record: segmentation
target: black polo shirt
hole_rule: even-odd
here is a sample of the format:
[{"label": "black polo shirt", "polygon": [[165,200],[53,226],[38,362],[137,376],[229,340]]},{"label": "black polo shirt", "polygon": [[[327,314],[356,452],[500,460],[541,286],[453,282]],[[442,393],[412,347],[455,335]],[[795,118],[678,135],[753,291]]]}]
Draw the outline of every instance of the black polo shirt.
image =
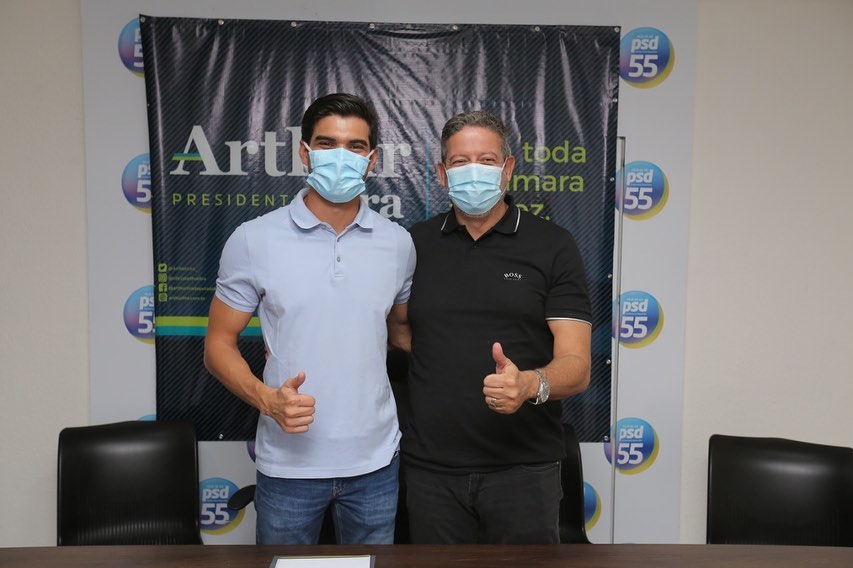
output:
[{"label": "black polo shirt", "polygon": [[491,354],[493,341],[501,342],[505,354],[523,371],[546,365],[553,358],[553,338],[546,319],[576,319],[591,322],[591,313],[581,256],[571,234],[563,228],[518,209],[507,195],[508,211],[495,227],[475,242],[451,211],[412,226],[411,232],[417,252],[417,262],[408,309],[413,335],[409,377],[410,420],[405,429],[402,446],[406,459],[422,467],[463,472],[491,471],[517,464],[531,464],[555,461],[564,457],[560,403],[554,400],[538,406],[524,404],[513,416],[491,412],[483,400],[483,378],[496,370]]}]

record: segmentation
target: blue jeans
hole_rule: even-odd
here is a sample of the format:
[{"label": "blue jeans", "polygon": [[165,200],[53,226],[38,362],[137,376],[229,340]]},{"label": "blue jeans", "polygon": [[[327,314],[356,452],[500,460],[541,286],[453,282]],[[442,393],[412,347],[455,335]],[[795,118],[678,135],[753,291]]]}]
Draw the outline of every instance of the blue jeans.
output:
[{"label": "blue jeans", "polygon": [[542,464],[512,466],[507,469],[485,473],[457,474],[437,472],[406,464],[403,472],[407,493],[407,504],[411,537],[413,544],[559,544],[559,506],[562,496],[560,461]]},{"label": "blue jeans", "polygon": [[390,464],[376,471],[354,477],[321,479],[293,479],[268,477],[258,471],[254,501],[257,514],[256,533],[257,544],[317,544],[325,511],[330,506],[335,527],[336,539],[339,544],[393,544],[398,491],[399,456],[395,455]]}]

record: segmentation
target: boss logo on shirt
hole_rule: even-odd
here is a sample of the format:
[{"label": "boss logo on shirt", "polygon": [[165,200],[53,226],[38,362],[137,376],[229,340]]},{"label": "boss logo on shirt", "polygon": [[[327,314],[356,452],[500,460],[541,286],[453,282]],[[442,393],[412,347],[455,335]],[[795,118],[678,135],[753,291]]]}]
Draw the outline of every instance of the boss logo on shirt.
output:
[{"label": "boss logo on shirt", "polygon": [[509,281],[521,281],[523,276],[519,273],[515,272],[506,272],[508,273],[504,273],[504,280]]}]

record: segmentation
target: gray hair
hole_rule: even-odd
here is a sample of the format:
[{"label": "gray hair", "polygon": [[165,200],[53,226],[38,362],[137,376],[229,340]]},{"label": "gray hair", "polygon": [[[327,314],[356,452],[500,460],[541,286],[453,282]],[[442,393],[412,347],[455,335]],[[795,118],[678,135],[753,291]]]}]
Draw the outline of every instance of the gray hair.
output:
[{"label": "gray hair", "polygon": [[466,127],[473,126],[489,129],[499,135],[501,139],[501,151],[505,159],[511,155],[511,150],[509,140],[509,132],[506,126],[502,120],[493,114],[480,110],[474,110],[461,113],[454,116],[447,121],[443,128],[441,136],[441,156],[442,162],[445,162],[447,157],[447,142],[449,138]]}]

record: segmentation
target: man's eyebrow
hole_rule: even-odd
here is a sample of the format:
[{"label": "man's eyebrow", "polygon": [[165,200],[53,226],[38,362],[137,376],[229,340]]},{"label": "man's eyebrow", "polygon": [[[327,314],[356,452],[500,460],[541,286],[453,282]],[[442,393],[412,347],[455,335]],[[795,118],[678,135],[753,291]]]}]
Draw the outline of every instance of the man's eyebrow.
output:
[{"label": "man's eyebrow", "polygon": [[[338,141],[337,137],[318,135],[314,137],[314,142],[330,142],[337,143]],[[368,140],[359,138],[352,139],[346,140],[346,143],[351,145],[354,144],[360,144],[369,145]]]}]

